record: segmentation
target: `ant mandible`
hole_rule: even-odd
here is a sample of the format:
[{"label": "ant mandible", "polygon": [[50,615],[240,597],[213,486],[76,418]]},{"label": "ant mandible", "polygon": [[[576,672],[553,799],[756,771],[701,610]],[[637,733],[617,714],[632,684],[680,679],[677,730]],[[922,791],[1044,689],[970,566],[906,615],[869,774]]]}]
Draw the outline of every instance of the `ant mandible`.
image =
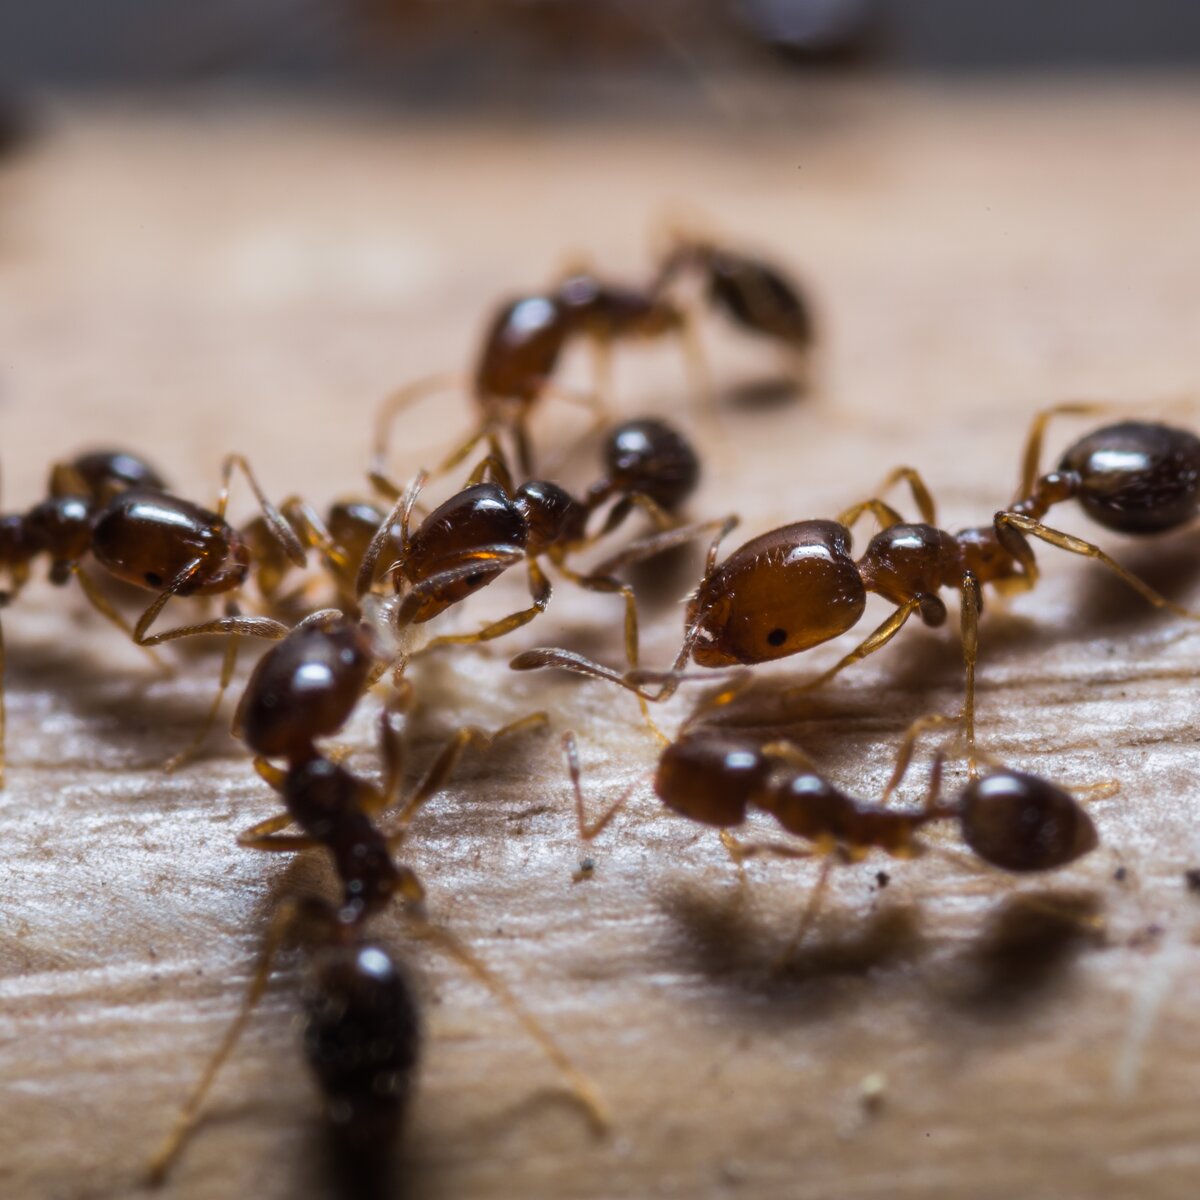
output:
[{"label": "ant mandible", "polygon": [[[337,732],[348,719],[370,681],[376,655],[371,628],[334,609],[314,613],[259,659],[238,707],[239,736],[256,755],[255,768],[281,795],[286,811],[250,828],[237,838],[240,846],[262,851],[291,852],[321,847],[329,853],[343,892],[340,906],[312,897],[284,902],[274,916],[258,967],[238,1013],[151,1165],[151,1181],[161,1182],[186,1141],[208,1091],[264,993],[276,953],[297,930],[315,951],[304,1049],[326,1098],[326,1112],[338,1139],[380,1158],[393,1140],[417,1053],[417,1008],[402,971],[382,945],[362,939],[365,923],[399,897],[420,935],[434,941],[495,994],[561,1072],[597,1130],[607,1128],[608,1118],[602,1099],[561,1048],[498,978],[449,932],[430,923],[423,915],[424,888],[414,870],[393,860],[418,810],[444,786],[466,748],[545,724],[545,714],[538,712],[491,733],[467,725],[447,741],[418,786],[402,804],[403,740],[397,721],[412,705],[411,687],[381,711],[379,727],[384,773],[380,787],[367,782],[320,752],[316,740]],[[376,817],[399,803],[400,810],[387,834],[376,824]],[[286,760],[286,769],[269,763],[274,756]],[[282,832],[295,823],[300,834]]]},{"label": "ant mandible", "polygon": [[[118,450],[84,454],[51,470],[48,498],[26,512],[0,517],[0,567],[8,571],[12,586],[5,596],[6,602],[27,583],[32,562],[43,554],[50,559],[49,580],[59,586],[76,577],[88,602],[141,647],[151,647],[177,638],[208,633],[230,634],[218,695],[197,739],[169,761],[168,767],[178,765],[202,740],[213,720],[234,668],[237,635],[279,638],[288,628],[271,618],[234,614],[150,635],[150,627],[172,596],[230,595],[243,585],[252,557],[246,539],[224,519],[233,470],[244,473],[273,532],[293,562],[302,565],[306,556],[293,531],[263,493],[244,458],[232,454],[223,462],[221,488],[215,512],[168,493],[156,471],[139,457]],[[131,628],[81,564],[89,554],[109,575],[142,589],[159,593]],[[0,638],[0,773],[3,767],[3,642]]]},{"label": "ant mandible", "polygon": [[[542,647],[517,656],[511,664],[516,670],[556,666],[616,682],[650,701],[672,696],[689,660],[706,669],[759,664],[805,651],[852,628],[862,616],[868,591],[877,593],[898,607],[864,640],[827,671],[792,692],[811,690],[888,643],[915,613],[930,627],[943,624],[947,611],[937,592],[947,586],[959,590],[965,679],[964,726],[969,758],[975,757],[975,676],[983,585],[991,585],[1002,593],[1030,589],[1039,577],[1028,535],[1101,562],[1152,604],[1188,618],[1199,616],[1161,595],[1091,543],[1042,525],[1039,519],[1054,503],[1078,497],[1089,515],[1110,529],[1146,534],[1177,527],[1194,517],[1200,495],[1200,440],[1186,431],[1146,422],[1127,422],[1102,428],[1078,441],[1066,452],[1057,471],[1038,477],[1037,468],[1046,422],[1055,415],[1095,412],[1101,405],[1069,403],[1046,410],[1035,418],[1026,443],[1020,498],[989,525],[948,532],[937,527],[933,500],[917,471],[900,467],[883,485],[907,481],[923,521],[910,524],[879,498],[846,509],[836,521],[810,520],[784,526],[750,540],[718,564],[719,541],[733,526],[728,522],[711,545],[704,574],[689,603],[685,638],[673,667],[667,672],[640,672],[627,677],[570,652]],[[866,512],[874,513],[882,527],[856,562],[851,556],[851,526]],[[661,680],[658,692],[645,692],[643,682]]]}]

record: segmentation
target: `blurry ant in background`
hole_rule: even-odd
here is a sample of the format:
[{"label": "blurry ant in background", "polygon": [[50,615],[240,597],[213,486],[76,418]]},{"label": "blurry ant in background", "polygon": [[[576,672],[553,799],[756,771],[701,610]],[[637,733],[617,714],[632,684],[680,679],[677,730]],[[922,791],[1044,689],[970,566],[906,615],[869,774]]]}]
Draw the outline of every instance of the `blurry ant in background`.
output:
[{"label": "blurry ant in background", "polygon": [[[828,670],[790,693],[807,692],[886,645],[915,613],[928,626],[941,626],[948,613],[937,591],[948,586],[959,590],[965,679],[964,726],[969,758],[975,760],[974,683],[983,585],[1008,593],[1032,589],[1039,575],[1027,534],[1102,563],[1152,604],[1191,619],[1200,616],[1161,595],[1093,544],[1042,525],[1039,518],[1054,504],[1077,497],[1088,514],[1108,528],[1131,533],[1153,533],[1176,528],[1194,518],[1200,498],[1200,441],[1189,432],[1154,423],[1128,422],[1105,427],[1077,441],[1064,455],[1057,471],[1038,477],[1038,464],[1045,425],[1055,415],[1095,412],[1097,404],[1064,404],[1036,416],[1024,452],[1020,498],[989,525],[948,532],[937,527],[933,500],[919,474],[910,468],[897,469],[883,485],[907,481],[923,521],[911,524],[877,497],[846,509],[836,521],[808,519],[753,537],[718,564],[719,542],[733,525],[728,522],[711,545],[705,571],[689,603],[683,643],[671,670],[623,675],[566,650],[539,648],[517,656],[510,664],[518,670],[559,667],[611,681],[636,692],[641,700],[664,700],[675,692],[689,660],[706,669],[758,664],[804,652],[849,630],[861,619],[869,591],[898,606],[866,639]],[[866,512],[875,515],[881,527],[857,561],[851,557],[851,528]],[[656,693],[644,690],[644,682],[659,682]]]},{"label": "blurry ant in background", "polygon": [[[259,963],[238,1013],[150,1167],[151,1181],[161,1183],[196,1122],[204,1098],[266,989],[273,960],[288,938],[298,934],[310,951],[313,966],[304,1039],[306,1054],[326,1099],[326,1114],[338,1144],[371,1162],[384,1164],[395,1141],[417,1054],[419,1024],[415,1002],[401,969],[386,948],[363,937],[364,924],[398,898],[404,903],[417,933],[439,945],[493,993],[542,1048],[598,1130],[607,1128],[607,1111],[591,1084],[500,979],[450,933],[431,924],[423,915],[424,888],[414,871],[393,859],[419,809],[444,787],[465,750],[472,745],[488,747],[504,736],[545,725],[545,713],[535,713],[490,734],[473,727],[460,728],[448,741],[411,795],[403,799],[404,741],[398,722],[412,704],[408,686],[380,714],[380,740],[384,778],[376,787],[321,753],[316,740],[337,732],[352,713],[371,677],[375,654],[371,629],[337,611],[314,613],[258,661],[239,706],[237,724],[263,778],[279,792],[286,811],[253,826],[239,837],[239,845],[261,851],[290,853],[319,847],[327,850],[343,890],[340,906],[312,897],[283,901],[272,922]],[[386,810],[399,807],[387,833],[375,822]],[[269,763],[283,757],[284,769]],[[294,823],[300,833],[283,832]]]},{"label": "blurry ant in background", "polygon": [[[761,745],[754,738],[697,723],[712,706],[705,706],[660,753],[652,789],[666,807],[692,821],[721,829],[721,841],[739,868],[748,857],[765,854],[792,859],[822,856],[822,866],[787,954],[802,940],[815,918],[834,863],[858,863],[874,849],[900,859],[917,857],[927,849],[918,836],[929,823],[957,820],[965,843],[982,861],[1007,872],[1020,874],[1059,869],[1092,851],[1099,843],[1092,820],[1067,791],[1040,777],[998,766],[969,779],[954,802],[940,799],[944,753],[935,754],[924,804],[917,810],[894,809],[887,803],[909,769],[916,740],[927,730],[960,723],[958,718],[935,715],[917,719],[903,737],[893,773],[878,803],[855,799],[831,784],[794,742],[780,740]],[[564,751],[574,794],[579,835],[586,841],[596,838],[629,801],[637,782],[595,821],[586,821],[578,751],[573,733],[564,736]],[[810,844],[743,844],[729,834],[755,810],[769,814],[788,833]],[[735,692],[727,690],[715,703],[726,703]],[[1113,794],[1116,785],[1103,784],[1102,794]]]},{"label": "blurry ant in background", "polygon": [[[815,335],[811,314],[799,288],[768,262],[724,250],[707,240],[679,240],[667,254],[649,284],[639,286],[613,284],[586,270],[571,272],[551,290],[511,298],[500,305],[487,328],[473,376],[445,372],[415,381],[392,394],[379,410],[374,444],[373,471],[385,472],[391,428],[400,413],[421,396],[467,384],[480,411],[478,428],[438,468],[439,475],[463,462],[483,440],[507,433],[513,440],[518,465],[525,476],[535,473],[528,426],[532,411],[542,396],[557,396],[592,408],[600,421],[611,402],[611,354],[615,343],[675,337],[683,347],[695,394],[711,399],[711,387],[690,310],[668,294],[684,275],[698,274],[708,302],[742,329],[777,343],[799,361],[809,353]],[[580,340],[592,347],[597,383],[595,393],[581,394],[565,390],[553,382],[566,348]]]},{"label": "blurry ant in background", "polygon": [[[270,528],[294,564],[304,565],[305,552],[291,529],[260,488],[244,458],[233,454],[224,460],[218,504],[214,512],[169,493],[157,472],[145,461],[124,451],[103,451],[83,455],[51,469],[48,498],[24,513],[0,516],[0,569],[7,571],[11,584],[4,601],[11,600],[27,583],[33,561],[43,555],[50,559],[49,582],[62,586],[74,576],[90,604],[142,648],[200,634],[230,634],[216,699],[197,737],[166,765],[171,770],[197,748],[210,728],[233,673],[238,635],[279,638],[288,627],[267,617],[241,615],[234,610],[224,616],[150,635],[150,628],[171,597],[233,596],[242,587],[253,559],[248,541],[225,520],[232,473],[240,467],[254,493]],[[110,577],[158,594],[131,627],[82,565],[88,554]],[[3,642],[0,638],[0,772],[3,766]]]}]

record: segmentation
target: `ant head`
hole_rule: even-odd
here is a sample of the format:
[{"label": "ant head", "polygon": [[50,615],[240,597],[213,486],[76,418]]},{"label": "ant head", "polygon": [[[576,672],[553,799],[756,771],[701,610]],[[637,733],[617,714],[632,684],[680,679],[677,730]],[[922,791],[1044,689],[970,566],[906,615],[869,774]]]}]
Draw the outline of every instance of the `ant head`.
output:
[{"label": "ant head", "polygon": [[960,798],[960,815],[964,839],[973,851],[990,864],[1012,872],[1033,872],[1060,868],[1090,852],[1099,844],[1094,823],[1070,794],[1041,777],[1010,770],[998,770],[968,783]]}]

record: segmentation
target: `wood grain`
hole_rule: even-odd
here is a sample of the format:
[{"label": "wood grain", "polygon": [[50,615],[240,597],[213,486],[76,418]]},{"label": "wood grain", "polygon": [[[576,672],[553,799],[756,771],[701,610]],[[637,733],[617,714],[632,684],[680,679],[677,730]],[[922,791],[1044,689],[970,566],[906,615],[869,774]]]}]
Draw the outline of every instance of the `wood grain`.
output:
[{"label": "wood grain", "polygon": [[[797,268],[818,298],[826,339],[817,391],[805,404],[730,406],[705,440],[709,471],[695,513],[740,512],[747,536],[789,518],[831,514],[867,493],[897,461],[923,469],[950,525],[982,522],[1010,495],[1024,428],[1036,406],[1061,397],[1108,396],[1186,420],[1200,311],[1199,92],[1171,86],[800,92],[775,122],[524,127],[410,122],[373,113],[241,106],[169,113],[120,108],[58,111],[42,144],[0,175],[0,374],[5,505],[32,504],[52,458],[101,442],[142,447],[188,496],[212,497],[223,452],[247,452],[274,495],[298,488],[317,502],[360,488],[374,404],[398,381],[465,362],[493,298],[546,279],[572,250],[616,272],[641,272],[653,218],[684,206]],[[543,1059],[492,997],[388,920],[380,928],[410,953],[428,1009],[428,1045],[408,1142],[406,1175],[415,1196],[1008,1197],[1193,1197],[1200,1178],[1197,917],[1182,872],[1200,861],[1194,819],[1196,630],[1149,610],[1094,568],[1045,553],[1045,586],[984,618],[980,725],[993,754],[1074,785],[1119,778],[1121,794],[1092,806],[1105,848],[1054,878],[1016,883],[940,856],[838,871],[819,924],[782,974],[770,973],[815,874],[807,864],[754,864],[744,893],[716,839],[660,811],[643,783],[626,813],[590,848],[595,878],[571,882],[580,856],[555,735],[578,730],[597,805],[649,771],[655,753],[628,698],[565,678],[511,676],[506,657],[522,645],[568,643],[618,661],[617,605],[560,589],[548,618],[490,651],[446,656],[422,669],[415,767],[460,719],[492,725],[544,706],[556,730],[470,761],[420,820],[411,851],[438,916],[494,966],[594,1078],[617,1115],[612,1138],[594,1140]],[[322,878],[319,858],[289,864],[236,849],[234,833],[272,811],[272,798],[228,737],[176,776],[156,767],[193,729],[218,671],[212,652],[181,652],[174,676],[159,675],[69,592],[38,584],[7,613],[10,774],[0,816],[0,1185],[8,1197],[124,1197],[238,1003],[274,898]],[[296,1049],[293,962],[280,971],[165,1195],[281,1197],[322,1195],[316,1098]],[[879,793],[897,735],[920,712],[955,710],[961,698],[956,635],[914,630],[811,703],[790,730],[836,779],[866,796]],[[687,412],[681,363],[668,348],[621,353],[616,378],[624,411]],[[1174,595],[1195,594],[1192,535],[1107,546]],[[397,473],[431,462],[468,416],[454,400],[425,406],[406,428]],[[712,327],[706,344],[723,387],[764,374],[762,350]],[[677,643],[686,566],[648,622],[645,660],[666,662]],[[515,583],[483,592],[457,620],[467,629],[521,595]],[[764,674],[789,681],[833,662],[837,644]],[[548,410],[541,443],[566,445],[584,418]],[[345,736],[362,770],[374,769],[370,712]],[[587,446],[563,468],[578,483],[595,469]],[[1051,915],[1074,904],[1092,924]]]}]

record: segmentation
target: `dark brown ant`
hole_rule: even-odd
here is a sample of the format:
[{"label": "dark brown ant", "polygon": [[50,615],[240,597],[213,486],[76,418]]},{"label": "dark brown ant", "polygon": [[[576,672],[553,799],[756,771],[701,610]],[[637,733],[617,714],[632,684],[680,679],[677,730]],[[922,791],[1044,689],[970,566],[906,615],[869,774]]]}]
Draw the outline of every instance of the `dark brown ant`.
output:
[{"label": "dark brown ant", "polygon": [[[151,1180],[161,1182],[195,1121],[205,1095],[264,992],[275,954],[297,927],[318,948],[304,1045],[326,1098],[326,1111],[341,1141],[364,1142],[376,1154],[393,1138],[416,1051],[416,1009],[402,973],[384,949],[361,938],[365,922],[399,898],[421,934],[437,943],[492,991],[531,1035],[562,1074],[597,1129],[607,1128],[607,1112],[595,1091],[554,1040],[474,954],[423,916],[424,887],[413,870],[393,859],[419,809],[445,785],[465,750],[546,723],[545,713],[535,713],[489,734],[469,725],[452,735],[385,833],[375,819],[402,800],[403,740],[397,721],[412,704],[409,688],[380,714],[380,740],[385,773],[380,786],[368,783],[320,752],[316,740],[337,732],[349,717],[370,680],[376,655],[370,628],[337,611],[317,612],[264,654],[250,678],[238,709],[238,731],[257,756],[255,768],[280,793],[286,811],[245,831],[238,840],[243,847],[278,853],[320,848],[327,850],[343,889],[340,907],[312,898],[284,903],[275,916],[258,969],[238,1014],[151,1166]],[[283,833],[291,823],[299,827],[299,834]],[[266,761],[283,757],[286,769]]]},{"label": "dark brown ant", "polygon": [[[117,450],[86,454],[51,469],[48,498],[25,513],[0,517],[0,565],[12,581],[7,600],[27,583],[32,562],[43,555],[50,559],[49,580],[59,586],[76,577],[89,603],[141,647],[151,647],[178,638],[211,633],[230,634],[218,696],[197,740],[167,765],[176,765],[198,744],[210,726],[233,671],[237,635],[279,638],[288,628],[271,618],[234,614],[150,635],[148,630],[172,596],[230,596],[243,585],[253,557],[246,539],[224,519],[233,469],[242,469],[270,526],[294,562],[304,564],[304,550],[290,528],[264,494],[242,456],[230,455],[223,464],[221,490],[215,512],[168,493],[156,471],[140,458]],[[89,554],[108,574],[135,587],[159,593],[131,627],[82,565]],[[0,639],[0,771],[3,763],[3,643]]]},{"label": "dark brown ant", "polygon": [[[964,721],[969,756],[975,753],[974,694],[978,620],[984,584],[1005,592],[1030,589],[1039,577],[1027,534],[1101,562],[1153,604],[1190,619],[1198,615],[1164,597],[1092,544],[1043,525],[1038,518],[1052,505],[1077,496],[1089,514],[1112,530],[1149,533],[1176,527],[1195,516],[1200,488],[1200,439],[1185,431],[1138,421],[1108,426],[1078,441],[1064,456],[1058,471],[1038,477],[1037,466],[1046,422],[1055,414],[1093,412],[1096,405],[1067,404],[1045,411],[1034,420],[1026,446],[1020,499],[988,525],[950,533],[937,527],[933,501],[919,475],[909,467],[895,470],[883,486],[906,480],[921,515],[922,523],[907,523],[884,501],[872,498],[843,512],[837,521],[808,520],[781,527],[750,540],[718,564],[718,543],[733,525],[727,522],[710,548],[705,572],[688,606],[685,639],[670,672],[642,672],[626,677],[571,652],[540,648],[517,656],[511,664],[516,670],[558,666],[621,684],[648,701],[672,696],[689,660],[708,668],[760,664],[807,650],[851,629],[863,614],[867,594],[874,591],[898,607],[883,623],[832,668],[793,692],[812,689],[887,644],[915,613],[929,626],[941,625],[948,614],[937,593],[948,586],[959,590],[966,687]],[[882,526],[857,561],[851,555],[851,525],[869,511]],[[645,692],[642,683],[658,679],[659,691]]]},{"label": "dark brown ant", "polygon": [[[792,947],[800,941],[812,921],[834,862],[857,863],[875,849],[901,860],[918,856],[926,849],[919,837],[925,826],[938,821],[957,820],[965,843],[983,862],[1011,873],[1032,873],[1064,867],[1099,845],[1094,823],[1069,793],[1041,777],[999,767],[969,779],[955,802],[940,800],[943,754],[935,755],[924,806],[915,810],[891,809],[886,802],[907,773],[916,739],[928,729],[959,723],[958,719],[937,715],[916,720],[903,738],[893,773],[878,804],[854,799],[830,783],[799,748],[787,740],[760,745],[755,739],[709,726],[697,728],[694,717],[662,751],[654,775],[653,790],[666,807],[692,821],[720,829],[722,842],[740,869],[744,859],[763,852],[790,859],[822,855],[822,868]],[[573,734],[566,734],[563,745],[574,792],[578,829],[583,840],[594,839],[629,801],[636,783],[593,823],[585,819],[578,750]],[[755,810],[771,815],[787,833],[810,844],[806,847],[776,844],[744,845],[729,834]]]},{"label": "dark brown ant", "polygon": [[[383,520],[360,565],[357,588],[360,599],[378,578],[380,561],[386,553],[395,556],[388,569],[395,591],[404,595],[392,618],[395,631],[430,620],[522,561],[526,562],[532,604],[473,633],[435,637],[423,648],[490,641],[526,624],[546,610],[553,589],[539,561],[543,556],[565,579],[588,591],[621,594],[625,603],[625,652],[631,668],[637,664],[638,631],[636,602],[632,589],[611,575],[622,566],[698,537],[714,523],[675,526],[675,514],[699,481],[699,461],[687,440],[665,422],[643,419],[620,424],[605,442],[606,474],[579,500],[550,480],[531,480],[515,488],[501,456],[493,452],[479,464],[464,488],[429,513],[415,531],[410,532],[411,512],[428,476],[421,472]],[[630,545],[606,562],[604,573],[580,573],[568,563],[572,556],[617,528],[635,508],[647,510],[663,532]],[[588,533],[589,516],[609,500],[615,501],[598,533]]]}]

